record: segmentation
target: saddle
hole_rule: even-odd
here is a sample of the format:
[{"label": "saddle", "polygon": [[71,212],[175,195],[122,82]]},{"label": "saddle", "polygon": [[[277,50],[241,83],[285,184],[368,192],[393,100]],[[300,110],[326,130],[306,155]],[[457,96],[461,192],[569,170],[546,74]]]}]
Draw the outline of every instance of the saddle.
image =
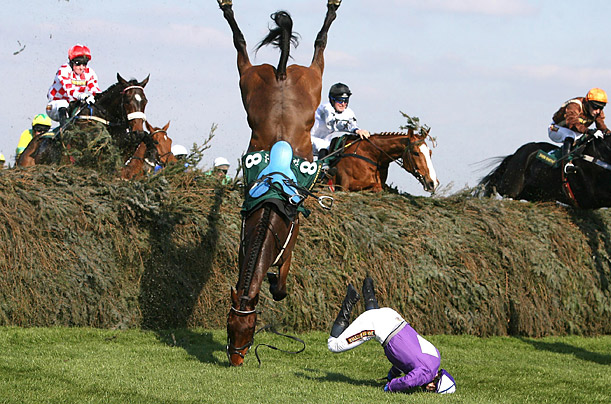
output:
[{"label": "saddle", "polygon": [[[247,190],[241,212],[246,215],[264,201],[274,201],[291,209],[302,213],[307,217],[310,211],[303,206],[303,201],[309,196],[316,196],[310,191],[320,177],[322,164],[318,162],[310,162],[304,159],[293,156],[292,148],[288,142],[280,141],[273,145],[271,151],[259,151],[248,153],[242,157],[242,164],[244,171],[244,178]],[[326,196],[318,196],[317,200],[323,209],[330,209],[333,198]]]},{"label": "saddle", "polygon": [[297,183],[297,179],[290,166],[293,158],[293,153],[292,148],[288,142],[284,141],[278,141],[271,149],[269,156],[269,165],[260,172],[254,184],[249,191],[249,195],[254,198],[258,198],[268,192],[273,185],[277,184],[282,192],[287,196],[290,203],[297,205],[303,201],[306,197],[301,195],[295,187]]}]

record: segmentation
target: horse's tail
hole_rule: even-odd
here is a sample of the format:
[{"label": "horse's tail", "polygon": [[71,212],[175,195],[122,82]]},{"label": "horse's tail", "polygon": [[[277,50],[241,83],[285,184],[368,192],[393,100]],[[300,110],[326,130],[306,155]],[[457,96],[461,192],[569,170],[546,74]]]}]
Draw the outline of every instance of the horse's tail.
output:
[{"label": "horse's tail", "polygon": [[506,172],[507,168],[511,155],[510,156],[500,157],[494,158],[495,161],[502,160],[499,165],[488,174],[481,179],[478,185],[482,192],[484,196],[490,196],[494,194],[499,185],[501,180]]},{"label": "horse's tail", "polygon": [[278,27],[269,30],[269,34],[257,45],[256,50],[258,50],[265,45],[272,44],[281,50],[281,56],[276,71],[276,77],[278,80],[282,80],[286,78],[286,70],[288,59],[290,55],[290,45],[293,44],[296,48],[299,43],[299,38],[298,34],[292,32],[293,22],[291,17],[286,11],[278,11],[270,16],[275,22]]}]

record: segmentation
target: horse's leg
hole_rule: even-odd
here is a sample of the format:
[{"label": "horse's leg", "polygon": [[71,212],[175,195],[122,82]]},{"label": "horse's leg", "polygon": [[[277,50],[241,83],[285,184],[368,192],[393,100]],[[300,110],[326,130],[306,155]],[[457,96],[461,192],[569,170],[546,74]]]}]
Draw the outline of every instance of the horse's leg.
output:
[{"label": "horse's leg", "polygon": [[327,35],[331,25],[336,17],[336,12],[341,3],[341,0],[328,0],[327,12],[321,29],[317,35],[315,42],[315,49],[311,65],[311,67],[317,66],[321,73],[324,69],[324,52],[327,42]]},{"label": "horse's leg", "polygon": [[[275,301],[279,301],[285,298],[287,294],[286,281],[290,267],[292,256],[292,251],[296,242],[299,229],[299,223],[298,218],[296,218],[294,224],[291,234],[284,237],[291,237],[281,258],[283,261],[279,268],[278,274],[268,272],[267,275],[270,286],[270,291]],[[280,249],[283,246],[279,246]]]},{"label": "horse's leg", "polygon": [[225,18],[227,21],[232,31],[234,45],[237,51],[237,60],[238,70],[241,76],[246,68],[252,67],[248,54],[245,39],[235,19],[232,7],[232,0],[217,0]]}]

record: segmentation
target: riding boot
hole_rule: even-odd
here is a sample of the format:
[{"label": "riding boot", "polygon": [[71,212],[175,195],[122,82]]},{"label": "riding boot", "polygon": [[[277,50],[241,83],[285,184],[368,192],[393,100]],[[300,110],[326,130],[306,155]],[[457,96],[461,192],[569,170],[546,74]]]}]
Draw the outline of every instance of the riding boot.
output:
[{"label": "riding boot", "polygon": [[59,108],[58,112],[59,118],[60,127],[64,127],[67,120],[68,116],[67,108]]},{"label": "riding boot", "polygon": [[378,309],[380,308],[376,299],[373,285],[373,281],[371,277],[366,277],[363,283],[362,289],[363,299],[364,297],[365,310]]},{"label": "riding boot", "polygon": [[574,140],[572,138],[568,137],[566,138],[565,138],[563,143],[561,147],[561,156],[564,157],[568,156],[568,155],[571,151],[573,143]]},{"label": "riding boot", "polygon": [[327,170],[329,167],[329,166],[326,160],[322,160],[329,154],[329,150],[327,149],[320,149],[318,152],[318,161],[321,161],[322,163],[322,168],[323,170]]},{"label": "riding boot", "polygon": [[569,153],[571,152],[573,143],[574,141],[572,138],[568,137],[563,140],[564,141],[562,145],[561,156],[567,160],[567,162],[564,167],[564,170],[566,174],[570,174],[576,172],[575,167],[571,161],[568,157]]},{"label": "riding boot", "polygon": [[358,301],[360,296],[356,290],[350,283],[347,288],[347,293],[343,301],[342,306],[338,315],[334,322],[331,332],[331,336],[336,338],[349,326],[351,312],[354,306]]}]

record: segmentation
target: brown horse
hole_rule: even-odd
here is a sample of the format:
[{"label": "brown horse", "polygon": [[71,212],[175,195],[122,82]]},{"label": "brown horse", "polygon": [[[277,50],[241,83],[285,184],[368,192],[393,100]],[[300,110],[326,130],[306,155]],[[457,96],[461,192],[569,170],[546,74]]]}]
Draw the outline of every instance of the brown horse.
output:
[{"label": "brown horse", "polygon": [[122,179],[132,179],[143,174],[146,168],[153,169],[157,164],[164,166],[177,160],[171,152],[172,141],[167,135],[167,130],[170,124],[170,121],[162,128],[154,127],[146,121],[146,126],[149,132],[141,143],[137,147],[133,155],[126,161],[121,173]]},{"label": "brown horse", "polygon": [[[101,93],[95,95],[95,104],[88,105],[80,101],[73,101],[70,106],[72,113],[68,123],[75,121],[100,123],[105,124],[114,141],[127,159],[137,144],[139,144],[144,134],[144,123],[146,119],[144,112],[147,101],[144,91],[144,87],[148,83],[149,77],[140,82],[133,80],[128,81],[124,79],[117,73],[117,82]],[[27,167],[39,164],[50,164],[59,163],[63,149],[62,141],[59,136],[50,136],[46,134],[33,139],[22,153],[15,164],[21,167]],[[55,132],[61,133],[65,128],[56,128]]]},{"label": "brown horse", "polygon": [[[231,0],[217,0],[232,31],[234,44],[237,51],[237,61],[242,99],[251,131],[251,137],[248,152],[270,150],[279,140],[290,143],[294,156],[312,161],[312,147],[310,137],[310,130],[314,122],[314,113],[320,102],[324,64],[324,50],[326,46],[328,30],[335,18],[341,0],[328,0],[326,16],[315,41],[314,55],[310,66],[287,65],[291,43],[298,44],[292,30],[292,19],[288,13],[280,11],[271,15],[277,25],[261,43],[259,47],[272,43],[282,50],[277,68],[267,64],[253,66],[250,62],[244,37],[238,26],[233,13]],[[282,208],[273,203],[263,203],[244,214],[239,255],[240,274],[236,287],[231,290],[231,306],[227,321],[228,340],[227,353],[231,365],[238,366],[243,363],[244,357],[253,342],[257,316],[255,308],[264,276],[271,266],[279,267],[278,274],[267,273],[273,299],[279,301],[287,295],[286,280],[290,266],[292,250],[295,244],[299,228],[298,215],[291,216],[283,213]]]},{"label": "brown horse", "polygon": [[332,182],[345,191],[355,191],[370,190],[374,192],[382,191],[388,175],[389,164],[396,162],[417,179],[422,185],[425,191],[433,192],[439,184],[431,159],[432,153],[426,142],[428,132],[424,131],[419,134],[410,128],[407,133],[403,132],[385,132],[373,134],[370,138],[361,140],[358,136],[347,136],[344,147],[337,151],[339,159],[335,164],[336,174]]}]

